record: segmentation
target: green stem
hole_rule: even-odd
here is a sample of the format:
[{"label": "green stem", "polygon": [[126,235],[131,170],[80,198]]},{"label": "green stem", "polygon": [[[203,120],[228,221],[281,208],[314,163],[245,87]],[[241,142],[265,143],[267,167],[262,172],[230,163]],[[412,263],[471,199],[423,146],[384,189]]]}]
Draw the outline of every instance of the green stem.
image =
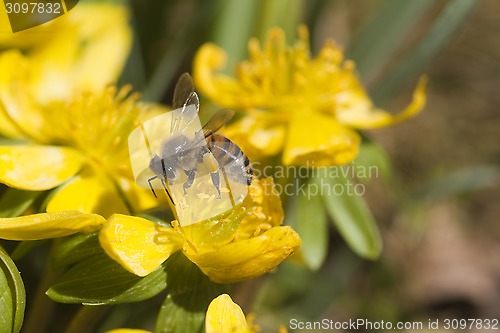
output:
[{"label": "green stem", "polygon": [[68,333],[90,333],[95,332],[95,327],[102,319],[107,313],[111,307],[109,306],[82,306],[70,323],[67,328],[65,332]]},{"label": "green stem", "polygon": [[45,294],[46,290],[60,277],[60,273],[51,269],[49,260],[44,270],[43,275],[36,290],[34,298],[27,314],[27,318],[24,322],[23,329],[23,333],[43,333],[47,331],[47,327],[52,316],[56,303],[49,299]]}]

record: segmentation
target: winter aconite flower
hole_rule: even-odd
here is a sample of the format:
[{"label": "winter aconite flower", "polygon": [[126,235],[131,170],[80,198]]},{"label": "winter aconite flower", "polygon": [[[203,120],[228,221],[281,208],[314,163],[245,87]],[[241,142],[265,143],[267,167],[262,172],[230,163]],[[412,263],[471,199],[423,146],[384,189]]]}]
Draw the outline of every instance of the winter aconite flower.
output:
[{"label": "winter aconite flower", "polygon": [[260,180],[256,178],[249,187],[249,193],[241,205],[218,217],[181,228],[174,220],[173,227],[155,223],[140,217],[118,214],[112,215],[107,221],[100,215],[83,213],[76,211],[45,213],[13,218],[0,219],[0,239],[17,240],[33,240],[65,236],[79,232],[92,232],[100,229],[99,236],[100,244],[108,255],[129,271],[139,276],[146,276],[157,268],[175,252],[182,250],[185,256],[198,266],[212,281],[220,283],[231,283],[257,277],[272,270],[300,246],[301,240],[297,233],[289,226],[281,226],[283,215],[280,199],[271,178]]},{"label": "winter aconite flower", "polygon": [[311,58],[308,31],[303,25],[299,29],[299,40],[291,47],[286,45],[284,33],[280,28],[271,29],[263,46],[254,38],[248,43],[249,57],[238,66],[235,78],[216,72],[225,65],[226,53],[214,44],[205,44],[199,49],[194,62],[194,78],[199,90],[222,107],[246,110],[246,116],[226,129],[225,133],[240,144],[251,159],[282,152],[283,163],[289,165],[338,165],[348,163],[356,157],[360,143],[360,136],[356,129],[371,129],[390,125],[413,116],[423,108],[425,103],[425,79],[420,81],[414,93],[412,103],[398,115],[392,115],[375,107],[363,88],[356,74],[354,61],[344,60],[342,50],[331,40],[327,41],[317,57]]},{"label": "winter aconite flower", "polygon": [[220,283],[231,283],[256,277],[270,271],[284,260],[300,246],[301,240],[295,231],[290,226],[282,226],[283,212],[278,194],[271,179],[254,180],[249,188],[249,193],[241,205],[220,217],[194,224],[181,228],[174,222],[174,228],[159,225],[142,218],[122,215],[114,215],[106,223],[100,233],[99,238],[101,245],[109,256],[118,262],[129,271],[140,276],[145,276],[154,270],[173,253],[180,250],[208,276],[212,281]]},{"label": "winter aconite flower", "polygon": [[[133,181],[128,160],[127,137],[130,131],[138,125],[138,119],[144,115],[144,107],[137,103],[138,96],[130,93],[130,86],[119,90],[108,85],[116,80],[127,56],[131,38],[127,22],[127,13],[122,6],[96,4],[82,5],[49,24],[51,28],[42,26],[48,36],[46,44],[33,42],[25,55],[15,48],[0,54],[0,135],[12,139],[12,143],[0,145],[0,182],[16,189],[42,191],[59,187],[47,203],[47,212],[55,212],[73,210],[98,214],[107,217],[114,213],[126,213],[156,204],[146,191],[138,188]],[[93,25],[83,24],[92,19]]]},{"label": "winter aconite flower", "polygon": [[[209,306],[206,314],[205,327],[206,333],[250,333],[259,332],[259,328],[252,324],[252,318],[246,319],[242,309],[235,303],[234,303],[229,295],[223,294],[214,299]],[[279,330],[279,333],[286,333],[287,331],[282,325]]]},{"label": "winter aconite flower", "polygon": [[[230,296],[226,294],[222,294],[211,301],[208,307],[205,319],[205,333],[254,333],[259,332],[259,328],[252,324],[252,319],[251,317],[247,320],[241,308],[237,304],[233,302]],[[146,331],[130,329],[114,329],[105,333],[150,333]],[[286,329],[281,328],[279,333],[286,333]]]},{"label": "winter aconite flower", "polygon": [[[128,160],[127,135],[136,125],[141,112],[141,106],[136,103],[137,96],[129,94],[129,89],[125,88],[118,91],[111,87],[106,89],[100,94],[83,93],[68,102],[54,101],[46,105],[35,104],[30,107],[22,108],[23,115],[17,120],[12,117],[12,123],[24,133],[23,141],[16,145],[0,145],[0,182],[14,188],[41,191],[59,187],[47,204],[47,212],[74,210],[99,214],[107,217],[114,213],[126,213],[156,204],[147,191],[136,186],[133,181]],[[5,91],[0,88],[0,100],[7,110],[18,110],[16,102],[29,103],[30,99],[9,100]],[[10,116],[14,111],[4,111]]]},{"label": "winter aconite flower", "polygon": [[[10,33],[9,21],[4,10],[0,15],[0,49],[19,49],[31,56],[36,60],[41,60],[40,67],[46,67],[42,76],[63,79],[68,86],[57,85],[58,90],[50,88],[54,81],[46,82],[48,88],[54,93],[80,85],[87,80],[90,88],[96,88],[96,81],[100,81],[101,86],[109,83],[109,79],[119,74],[127,58],[131,43],[132,33],[128,25],[129,13],[125,6],[103,2],[84,1],[80,3],[68,13],[41,25],[15,33]],[[72,76],[67,76],[66,72],[71,72]]]},{"label": "winter aconite flower", "polygon": [[254,332],[248,324],[242,309],[235,303],[234,303],[229,295],[223,294],[213,300],[210,304],[207,311],[205,325],[206,333],[226,332],[229,333],[250,333]]}]

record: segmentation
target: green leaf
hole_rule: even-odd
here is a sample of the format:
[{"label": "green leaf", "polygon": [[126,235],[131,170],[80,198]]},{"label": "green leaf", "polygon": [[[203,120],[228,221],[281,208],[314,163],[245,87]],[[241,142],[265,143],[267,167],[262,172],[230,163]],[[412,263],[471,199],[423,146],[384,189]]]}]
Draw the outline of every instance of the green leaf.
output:
[{"label": "green leaf", "polygon": [[380,101],[386,99],[408,80],[414,78],[424,70],[427,65],[440,50],[444,47],[468,16],[476,4],[477,0],[451,0],[446,5],[420,42],[414,49],[410,50],[407,56],[397,65],[396,69],[377,86],[373,96],[376,101]]},{"label": "green leaf", "polygon": [[336,173],[336,177],[323,177],[322,181],[329,185],[328,193],[325,188],[322,194],[328,212],[339,232],[352,250],[360,256],[367,259],[377,259],[381,253],[382,243],[379,231],[375,221],[369,209],[363,199],[359,194],[362,192],[359,187],[360,185],[356,187],[352,180],[345,178],[341,173]]},{"label": "green leaf", "polygon": [[19,242],[19,243],[12,252],[10,256],[11,256],[12,260],[16,261],[21,259],[28,253],[36,247],[47,243],[51,241],[47,239],[44,240],[26,241]]},{"label": "green leaf", "polygon": [[300,250],[308,267],[314,270],[319,269],[323,263],[326,257],[328,249],[328,233],[327,218],[324,204],[320,194],[321,186],[321,181],[318,177],[314,177],[304,184],[307,191],[299,192],[294,204],[289,205],[287,223],[293,227],[301,237],[302,245]]},{"label": "green leaf", "polygon": [[5,332],[12,332],[13,328],[14,308],[14,302],[11,291],[8,281],[7,277],[3,269],[0,273],[0,331]]},{"label": "green leaf", "polygon": [[155,296],[166,288],[167,274],[163,266],[160,267],[145,277],[139,277],[127,271],[116,262],[111,259],[105,254],[101,254],[82,261],[74,266],[65,273],[60,282],[50,288],[46,293],[52,300],[63,303],[79,303],[91,305],[126,303],[141,301]]},{"label": "green leaf", "polygon": [[60,268],[83,260],[100,254],[104,253],[99,243],[97,232],[92,234],[80,234],[64,238],[58,241],[53,250],[52,261],[53,268]]},{"label": "green leaf", "polygon": [[[220,4],[212,1],[202,1],[197,3],[197,9],[188,22],[196,22],[196,24],[186,24],[178,28],[169,40],[168,45],[163,54],[159,56],[155,55],[159,61],[144,91],[144,96],[143,100],[150,101],[160,101],[168,88],[169,84],[176,81],[179,70],[187,60],[192,59],[192,51],[201,44],[208,28],[215,20],[216,14],[221,11]],[[154,4],[176,5],[174,2],[164,1],[154,1]],[[148,45],[150,48],[157,49],[157,41],[154,41],[152,45]],[[161,6],[160,10],[165,11],[171,8]],[[138,33],[144,38],[146,32],[142,34],[140,30]]]},{"label": "green leaf", "polygon": [[127,84],[131,84],[134,88],[135,91],[143,91],[146,85],[146,75],[145,70],[144,59],[141,48],[141,41],[137,31],[137,24],[134,20],[133,16],[130,23],[132,30],[133,35],[132,42],[132,46],[126,63],[121,73],[117,86],[121,87],[122,86]]},{"label": "green leaf", "polygon": [[216,297],[226,291],[225,287],[211,282],[199,269],[196,265],[190,262],[180,251],[169,258],[167,262],[166,269],[168,272],[168,280],[169,294],[166,298],[161,308],[156,325],[155,333],[165,333],[169,332],[184,333],[191,333],[204,332],[204,326],[205,314],[209,304]]},{"label": "green leaf", "polygon": [[20,332],[24,318],[26,298],[24,285],[22,279],[18,270],[14,263],[7,253],[0,246],[0,332]]},{"label": "green leaf", "polygon": [[202,295],[190,294],[189,296],[177,297],[170,295],[167,296],[161,308],[156,325],[155,333],[179,332],[180,333],[191,333],[203,332],[203,325],[205,317],[205,313],[209,303],[207,303],[207,307],[203,310],[197,307],[198,304],[206,301],[206,295]]},{"label": "green leaf", "polygon": [[[291,40],[296,33],[297,28],[304,10],[304,4],[303,0],[273,0],[271,1],[265,0],[261,2],[260,19],[258,27],[259,31],[258,36],[263,40],[265,39],[268,30],[273,27],[282,27],[288,39]],[[286,16],[282,14],[286,12]]]},{"label": "green leaf", "polygon": [[238,62],[245,58],[247,51],[247,44],[254,31],[253,30],[256,25],[256,21],[259,5],[259,1],[253,0],[241,0],[237,1],[231,0],[219,0],[217,3],[222,9],[215,24],[212,41],[227,52],[229,62],[224,70],[228,71],[233,69]]},{"label": "green leaf", "polygon": [[356,67],[362,77],[366,77],[378,68],[381,68],[392,61],[396,52],[403,42],[407,39],[407,35],[413,30],[415,26],[420,20],[423,14],[426,13],[430,6],[436,3],[432,0],[407,1],[387,0],[380,9],[372,21],[364,27],[357,35],[349,51],[349,58],[353,59],[356,63]]},{"label": "green leaf", "polygon": [[0,199],[0,218],[7,218],[16,217],[22,214],[35,200],[42,192],[36,191],[25,191],[12,188],[8,188]]},{"label": "green leaf", "polygon": [[391,163],[385,151],[378,145],[370,141],[364,141],[360,146],[358,157],[353,162],[353,166],[356,168],[357,172],[355,172],[356,178],[364,182],[374,178],[382,177],[384,180],[389,181],[392,179],[392,170]]}]

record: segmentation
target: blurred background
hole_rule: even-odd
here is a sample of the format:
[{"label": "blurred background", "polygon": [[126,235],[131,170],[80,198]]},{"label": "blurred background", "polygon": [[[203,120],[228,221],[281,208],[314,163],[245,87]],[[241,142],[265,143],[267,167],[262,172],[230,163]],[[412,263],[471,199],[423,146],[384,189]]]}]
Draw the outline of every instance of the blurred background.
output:
[{"label": "blurred background", "polygon": [[[280,324],[287,326],[291,318],[310,321],[326,318],[338,321],[360,318],[376,321],[423,321],[450,318],[500,318],[500,207],[498,203],[500,196],[500,92],[500,2],[483,0],[210,0],[131,0],[124,3],[130,8],[134,39],[132,51],[120,80],[120,84],[131,83],[145,100],[171,104],[174,83],[183,72],[190,72],[193,58],[199,46],[208,41],[218,44],[229,53],[228,74],[232,72],[238,62],[247,56],[247,43],[250,36],[263,39],[269,27],[280,26],[285,30],[289,45],[295,40],[297,24],[304,23],[310,29],[312,54],[316,55],[326,39],[333,38],[344,48],[347,58],[353,59],[370,95],[378,107],[394,112],[403,109],[409,102],[418,77],[425,73],[429,78],[426,109],[417,117],[393,127],[363,132],[365,136],[383,149],[378,156],[388,175],[367,182],[365,198],[381,231],[384,247],[379,260],[368,261],[354,254],[334,228],[330,228],[327,255],[321,267],[313,270],[293,259],[283,264],[274,272],[256,280],[233,286],[231,295],[246,313],[254,312],[263,332],[274,332]],[[131,327],[136,324],[122,316],[121,325]]]}]

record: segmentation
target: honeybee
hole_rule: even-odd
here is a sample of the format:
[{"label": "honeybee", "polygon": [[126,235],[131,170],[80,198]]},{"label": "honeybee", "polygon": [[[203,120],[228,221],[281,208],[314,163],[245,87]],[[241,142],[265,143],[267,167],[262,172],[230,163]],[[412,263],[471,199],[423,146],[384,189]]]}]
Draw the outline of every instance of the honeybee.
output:
[{"label": "honeybee", "polygon": [[[200,102],[194,88],[191,76],[186,73],[181,76],[176,85],[174,92],[173,105],[174,111],[153,119],[141,125],[142,139],[133,133],[129,138],[129,147],[131,151],[131,160],[134,151],[141,150],[134,147],[138,140],[143,141],[148,150],[149,158],[147,184],[156,198],[153,182],[160,182],[167,195],[177,210],[186,210],[187,206],[195,201],[200,211],[208,206],[212,208],[213,204],[208,203],[214,200],[229,199],[229,205],[219,204],[213,214],[220,213],[223,209],[228,209],[242,201],[247,192],[247,186],[251,184],[253,172],[249,159],[237,145],[226,137],[216,132],[233,117],[234,112],[229,110],[222,110],[216,113],[202,128],[198,116]],[[191,220],[202,216],[206,218],[206,214],[191,212]],[[146,169],[135,180],[145,179]],[[169,128],[166,134],[165,127]]]}]

